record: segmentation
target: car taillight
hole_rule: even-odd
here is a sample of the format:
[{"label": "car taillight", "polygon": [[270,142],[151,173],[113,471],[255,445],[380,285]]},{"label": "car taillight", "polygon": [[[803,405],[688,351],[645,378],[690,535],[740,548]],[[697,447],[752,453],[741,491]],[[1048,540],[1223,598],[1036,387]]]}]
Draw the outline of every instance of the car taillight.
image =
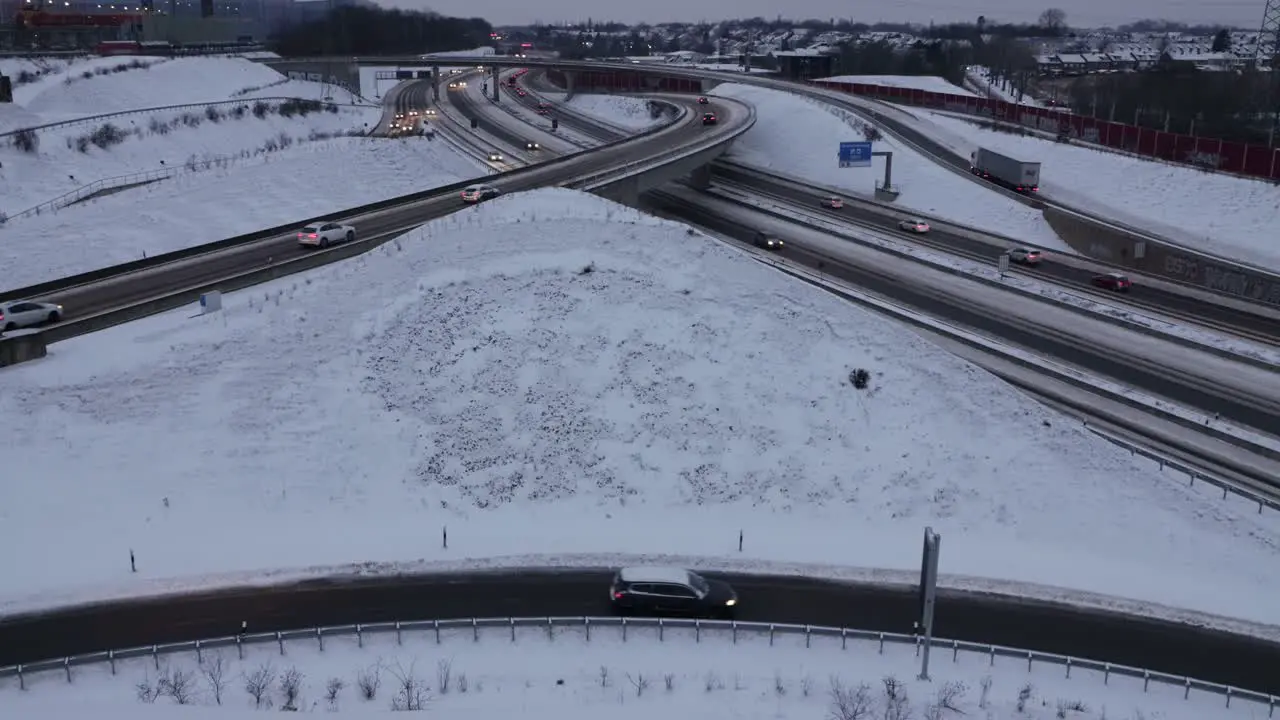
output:
[{"label": "car taillight", "polygon": [[615,600],[622,599],[624,595],[623,593],[619,591],[614,591],[613,596]]}]

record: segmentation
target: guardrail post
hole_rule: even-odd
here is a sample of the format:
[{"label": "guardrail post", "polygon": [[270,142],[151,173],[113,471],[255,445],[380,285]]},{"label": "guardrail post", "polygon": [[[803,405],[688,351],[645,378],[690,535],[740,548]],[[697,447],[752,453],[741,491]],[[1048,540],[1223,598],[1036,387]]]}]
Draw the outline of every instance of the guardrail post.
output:
[{"label": "guardrail post", "polygon": [[[478,642],[478,625],[477,618],[472,617],[473,637],[473,642]],[[589,629],[588,631],[588,639],[589,637]]]},{"label": "guardrail post", "polygon": [[324,644],[322,631],[322,627],[316,627],[316,635],[318,642],[319,650],[324,653]]},{"label": "guardrail post", "polygon": [[806,624],[805,628],[805,632],[806,648],[811,648],[811,625]]},{"label": "guardrail post", "polygon": [[700,623],[700,619],[695,619],[695,643],[700,643],[700,634],[701,628]]},{"label": "guardrail post", "polygon": [[1109,677],[1111,669],[1110,663],[1104,663],[1104,685],[1109,685]]},{"label": "guardrail post", "polygon": [[549,641],[554,639],[553,623],[552,619],[549,615],[547,618],[547,635]]},{"label": "guardrail post", "polygon": [[1144,681],[1143,686],[1144,692],[1147,692],[1148,690],[1150,678],[1150,671],[1144,669],[1143,676]]},{"label": "guardrail post", "polygon": [[1192,683],[1190,678],[1186,676],[1185,680],[1184,693],[1184,700],[1189,699],[1189,695]]},{"label": "guardrail post", "polygon": [[67,682],[70,683],[72,682],[72,678],[70,662],[71,657],[64,657],[64,668],[66,675]]},{"label": "guardrail post", "polygon": [[433,622],[434,626],[435,636],[437,644],[441,644],[440,623],[438,619]]},{"label": "guardrail post", "polygon": [[665,623],[664,619],[660,617],[658,620],[659,632],[659,636],[660,642],[664,642],[665,630]]},{"label": "guardrail post", "polygon": [[[1270,718],[1274,717],[1274,713],[1276,705],[1277,698],[1274,696],[1269,696],[1269,712],[1268,717]],[[20,676],[21,679],[21,673]]]},{"label": "guardrail post", "polygon": [[284,656],[285,652],[283,641],[282,632],[278,631],[275,633],[279,649],[280,655]]},{"label": "guardrail post", "polygon": [[238,653],[238,659],[243,661],[244,657],[243,644],[243,639],[241,635],[237,635],[235,639],[237,649]]},{"label": "guardrail post", "polygon": [[1027,651],[1027,671],[1031,672],[1033,666],[1034,654],[1032,651]]},{"label": "guardrail post", "polygon": [[19,681],[20,690],[26,690],[25,685],[25,679],[24,674],[23,667],[20,663],[16,668],[17,674]]},{"label": "guardrail post", "polygon": [[356,632],[358,640],[358,647],[363,649],[363,638],[362,625],[358,623],[356,625]]},{"label": "guardrail post", "polygon": [[397,642],[398,645],[402,645],[402,627],[400,621],[395,621],[395,627]]},{"label": "guardrail post", "polygon": [[1233,688],[1227,687],[1225,690],[1226,700],[1225,707],[1230,708],[1231,701],[1233,694]]},{"label": "guardrail post", "polygon": [[158,645],[152,645],[152,652],[154,665],[156,670],[159,671],[158,649]]},{"label": "guardrail post", "polygon": [[110,665],[111,675],[116,675],[115,650],[108,650],[108,658]]},{"label": "guardrail post", "polygon": [[953,663],[958,662],[959,642],[958,640],[952,640],[953,648]]},{"label": "guardrail post", "polygon": [[203,664],[202,649],[202,640],[195,640],[194,647],[196,651],[198,664]]},{"label": "guardrail post", "polygon": [[732,621],[732,642],[736,645],[738,641],[738,624],[736,620]]},{"label": "guardrail post", "polygon": [[994,663],[996,656],[996,649],[994,645],[989,645],[989,652],[990,653],[989,660],[989,667],[994,667]]},{"label": "guardrail post", "polygon": [[514,643],[516,640],[516,628],[514,618],[509,618],[510,629],[511,633],[511,641]]},{"label": "guardrail post", "polygon": [[1065,661],[1066,673],[1066,678],[1070,679],[1071,675],[1072,663],[1072,658],[1067,657]]},{"label": "guardrail post", "polygon": [[775,632],[775,625],[770,623],[769,634],[770,642],[770,646],[774,646]]}]

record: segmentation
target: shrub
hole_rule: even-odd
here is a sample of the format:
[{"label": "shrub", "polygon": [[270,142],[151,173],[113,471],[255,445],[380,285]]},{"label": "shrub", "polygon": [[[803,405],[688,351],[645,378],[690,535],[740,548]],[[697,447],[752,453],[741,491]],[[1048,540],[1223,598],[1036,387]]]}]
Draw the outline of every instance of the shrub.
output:
[{"label": "shrub", "polygon": [[191,128],[199,127],[203,121],[202,117],[194,113],[186,112],[181,115],[179,119],[182,124],[188,127],[193,127]]},{"label": "shrub", "polygon": [[225,116],[216,106],[210,105],[205,107],[205,117],[210,121],[216,123],[221,121]]},{"label": "shrub", "polygon": [[248,110],[248,106],[240,105],[232,109],[229,113],[230,116],[235,119],[240,119],[244,118]]},{"label": "shrub", "polygon": [[[90,79],[94,76],[93,72],[89,71],[84,71],[80,76],[84,79]],[[70,78],[67,79],[70,80]]]},{"label": "shrub", "polygon": [[863,126],[863,136],[866,141],[878,141],[883,139],[883,134],[877,127],[868,124]]},{"label": "shrub", "polygon": [[867,370],[859,368],[850,373],[849,379],[851,383],[855,388],[860,390],[864,389],[868,386],[870,378],[869,372]]},{"label": "shrub", "polygon": [[12,137],[11,142],[13,146],[20,151],[33,154],[37,152],[39,147],[39,139],[37,133],[32,129],[19,129]]},{"label": "shrub", "polygon": [[40,74],[34,73],[28,70],[23,70],[18,73],[13,82],[17,85],[22,85],[35,82],[40,76]]},{"label": "shrub", "polygon": [[278,114],[283,117],[288,118],[296,116],[306,116],[312,113],[322,111],[323,105],[319,102],[314,100],[290,99],[281,103],[277,110]]},{"label": "shrub", "polygon": [[263,101],[256,101],[252,108],[252,112],[255,117],[259,119],[263,119],[270,112],[271,108],[269,104]]},{"label": "shrub", "polygon": [[89,135],[89,139],[92,144],[97,147],[104,150],[116,145],[123,143],[127,136],[126,132],[110,123],[106,123],[98,128]]},{"label": "shrub", "polygon": [[172,130],[172,126],[167,122],[162,121],[157,118],[152,117],[149,122],[148,128],[151,133],[157,135],[167,135]]}]

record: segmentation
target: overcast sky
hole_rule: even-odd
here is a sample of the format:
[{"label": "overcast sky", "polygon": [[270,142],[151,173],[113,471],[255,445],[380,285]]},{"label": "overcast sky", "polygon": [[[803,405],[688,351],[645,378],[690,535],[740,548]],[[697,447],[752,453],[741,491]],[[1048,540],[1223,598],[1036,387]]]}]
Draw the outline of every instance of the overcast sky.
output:
[{"label": "overcast sky", "polygon": [[1251,29],[1260,26],[1266,0],[1077,0],[1073,2],[1045,0],[893,0],[889,2],[860,3],[847,0],[667,0],[622,1],[618,0],[378,0],[381,4],[397,7],[434,10],[446,15],[483,17],[495,25],[586,20],[590,18],[631,23],[646,22],[714,20],[729,17],[775,17],[780,14],[794,19],[844,17],[864,22],[884,21],[925,23],[975,19],[979,14],[996,21],[1033,22],[1046,7],[1061,7],[1066,11],[1069,24],[1080,26],[1116,25],[1140,19],[1153,18],[1205,24],[1224,23]]}]

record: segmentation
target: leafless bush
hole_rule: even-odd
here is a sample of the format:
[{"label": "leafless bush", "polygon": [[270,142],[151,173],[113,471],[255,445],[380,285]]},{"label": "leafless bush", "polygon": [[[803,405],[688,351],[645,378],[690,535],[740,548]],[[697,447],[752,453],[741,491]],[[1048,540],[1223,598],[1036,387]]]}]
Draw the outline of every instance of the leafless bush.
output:
[{"label": "leafless bush", "polygon": [[217,123],[225,118],[225,114],[216,106],[212,105],[208,105],[205,109],[205,116],[210,122]]},{"label": "leafless bush", "polygon": [[643,693],[649,687],[650,681],[643,674],[639,674],[633,677],[628,672],[627,678],[635,689],[637,697],[641,697]]},{"label": "leafless bush", "polygon": [[1056,710],[1055,717],[1059,720],[1064,720],[1072,713],[1079,713],[1084,714],[1089,712],[1088,708],[1081,700],[1071,700],[1059,699],[1056,704]]},{"label": "leafless bush", "polygon": [[201,116],[191,112],[185,112],[177,118],[182,125],[193,128],[198,127],[204,122]]},{"label": "leafless bush", "polygon": [[297,116],[304,117],[310,114],[323,110],[324,106],[320,101],[299,99],[291,99],[283,102],[277,107],[277,112],[281,117],[290,118]]},{"label": "leafless bush", "polygon": [[172,127],[169,123],[162,121],[155,117],[149,118],[148,129],[151,134],[163,136],[171,133]]},{"label": "leafless bush", "polygon": [[990,675],[983,677],[980,682],[980,688],[979,709],[987,709],[989,702],[989,694],[994,681]]},{"label": "leafless bush", "polygon": [[31,129],[20,129],[11,137],[11,143],[14,148],[24,153],[34,154],[38,151],[39,145],[39,139],[37,133]]},{"label": "leafless bush", "polygon": [[740,673],[735,673],[734,678],[734,691],[741,691],[746,688]]},{"label": "leafless bush", "polygon": [[709,693],[713,691],[724,689],[724,684],[721,678],[714,672],[708,672],[704,678],[704,685],[705,691]]},{"label": "leafless bush", "polygon": [[882,132],[875,126],[868,124],[863,124],[862,133],[865,140],[872,142],[882,140],[883,136]]},{"label": "leafless bush", "polygon": [[135,685],[138,701],[145,703],[154,703],[161,693],[160,689],[157,685],[152,683],[148,677]]},{"label": "leafless bush", "polygon": [[338,697],[345,684],[343,680],[334,676],[328,680],[326,684],[325,699],[331,706],[336,706]]},{"label": "leafless bush", "polygon": [[216,704],[221,706],[223,693],[227,683],[226,676],[227,664],[223,656],[220,652],[208,657],[200,664],[200,669],[209,687]]},{"label": "leafless bush", "polygon": [[599,683],[602,688],[610,687],[611,681],[608,667],[601,665],[599,671]]},{"label": "leafless bush", "polygon": [[248,111],[248,106],[244,105],[238,105],[229,112],[229,114],[232,118],[237,120],[242,119],[245,117]]},{"label": "leafless bush", "polygon": [[291,667],[280,677],[279,684],[279,689],[284,702],[282,708],[284,710],[296,710],[303,676],[301,672],[295,667]]},{"label": "leafless bush", "polygon": [[780,672],[775,671],[774,682],[774,687],[775,693],[778,697],[782,697],[786,695],[787,689],[785,681]]},{"label": "leafless bush", "polygon": [[1030,701],[1034,691],[1034,687],[1030,684],[1026,684],[1020,689],[1017,697],[1016,708],[1017,712],[1021,713],[1025,712],[1027,703]]},{"label": "leafless bush", "polygon": [[81,153],[87,152],[90,144],[104,150],[124,142],[128,135],[125,131],[109,122],[100,126],[89,134],[80,137],[75,140],[75,148]]},{"label": "leafless bush", "polygon": [[171,668],[165,669],[158,679],[157,684],[160,694],[172,698],[177,705],[189,705],[193,701],[195,693],[194,672]]},{"label": "leafless bush", "polygon": [[270,701],[268,694],[276,679],[277,673],[270,663],[266,663],[244,676],[245,690],[254,700],[255,708],[262,708],[265,702],[270,707]]},{"label": "leafless bush", "polygon": [[889,700],[895,699],[905,692],[905,690],[901,682],[894,676],[885,676],[882,681],[885,697]]},{"label": "leafless bush", "polygon": [[674,673],[666,673],[663,677],[664,684],[666,691],[670,692],[674,690]]},{"label": "leafless bush", "polygon": [[423,711],[429,699],[428,689],[416,676],[415,665],[411,664],[407,670],[398,665],[392,672],[397,681],[397,692],[392,701],[391,707],[392,711]]},{"label": "leafless bush", "polygon": [[381,663],[376,663],[359,672],[357,679],[357,686],[361,696],[364,700],[369,701],[374,700],[376,697],[381,685],[382,667]]},{"label": "leafless bush", "polygon": [[459,692],[464,694],[468,692],[469,686],[467,675],[464,673],[459,673],[457,680],[457,685]]},{"label": "leafless bush", "polygon": [[911,706],[905,686],[895,676],[887,676],[882,679],[885,697],[885,720],[908,720],[911,715]]},{"label": "leafless bush", "polygon": [[807,697],[811,695],[813,688],[813,677],[806,675],[801,678],[800,685],[802,696]]},{"label": "leafless bush", "polygon": [[948,681],[937,691],[934,704],[945,711],[964,714],[960,707],[968,693],[968,688],[963,682],[955,681]]},{"label": "leafless bush", "polygon": [[256,101],[252,107],[252,112],[255,117],[259,119],[264,119],[271,109],[271,106],[267,103],[263,101]]},{"label": "leafless bush", "polygon": [[451,661],[443,659],[438,662],[436,674],[437,676],[437,692],[443,695],[448,693],[452,682],[452,668]]},{"label": "leafless bush", "polygon": [[870,686],[865,683],[853,688],[848,687],[836,677],[831,677],[829,691],[830,701],[828,715],[829,720],[862,720],[870,715],[872,702]]}]

